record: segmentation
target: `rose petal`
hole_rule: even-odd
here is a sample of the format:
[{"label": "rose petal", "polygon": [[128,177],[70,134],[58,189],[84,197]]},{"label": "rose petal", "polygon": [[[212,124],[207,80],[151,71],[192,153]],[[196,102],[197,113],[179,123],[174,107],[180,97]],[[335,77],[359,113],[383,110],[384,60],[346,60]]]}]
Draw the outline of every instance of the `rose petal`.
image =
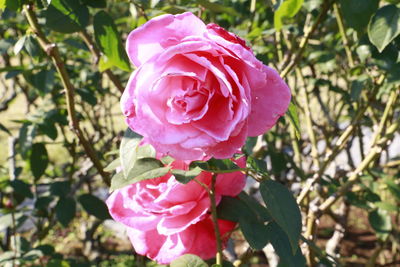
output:
[{"label": "rose petal", "polygon": [[177,216],[163,217],[157,225],[157,229],[160,234],[166,235],[170,235],[181,232],[188,228],[189,226],[194,224],[202,220],[209,209],[210,205],[210,200],[207,196],[200,200],[199,199],[197,206],[190,211],[191,212],[186,214]]},{"label": "rose petal", "polygon": [[237,136],[231,136],[228,140],[221,142],[214,146],[206,149],[205,154],[218,159],[224,159],[232,157],[232,155],[236,152],[238,148],[242,147],[245,143],[247,135],[247,124],[244,124]]},{"label": "rose petal", "polygon": [[160,217],[150,213],[146,213],[142,210],[137,209],[136,211],[131,208],[133,207],[127,207],[125,203],[126,201],[126,197],[120,191],[127,190],[126,186],[125,188],[118,190],[114,191],[109,197],[106,202],[109,210],[110,214],[114,220],[121,222],[127,226],[136,228],[144,231],[149,230],[154,228],[160,220]]},{"label": "rose petal", "polygon": [[[279,117],[284,115],[289,105],[291,97],[290,89],[276,71],[270,67],[264,66],[263,71],[266,75],[265,84],[252,86],[252,92],[251,112],[248,121],[248,136],[257,136],[262,134],[274,126]],[[253,71],[252,75],[256,76]],[[248,80],[251,84],[251,79]]]},{"label": "rose petal", "polygon": [[185,240],[185,245],[181,240],[179,235],[174,235],[168,236],[160,235],[156,230],[148,231],[140,231],[132,228],[128,228],[127,231],[128,236],[135,250],[139,254],[144,255],[156,261],[161,264],[169,264],[171,261],[184,254],[187,250],[186,245],[192,245],[193,239]]},{"label": "rose petal", "polygon": [[161,53],[168,47],[179,43],[184,37],[195,35],[201,35],[206,31],[205,24],[198,18],[190,12],[187,12],[182,14],[174,15],[169,14],[156,17],[141,26],[130,33],[127,39],[126,48],[129,57],[133,64],[139,67],[142,64],[154,56]]}]

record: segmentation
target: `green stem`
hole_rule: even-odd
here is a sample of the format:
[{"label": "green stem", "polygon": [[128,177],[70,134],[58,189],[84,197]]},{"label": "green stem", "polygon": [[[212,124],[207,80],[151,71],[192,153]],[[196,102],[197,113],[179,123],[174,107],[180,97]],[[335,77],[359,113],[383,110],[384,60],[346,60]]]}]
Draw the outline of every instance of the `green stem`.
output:
[{"label": "green stem", "polygon": [[285,78],[296,65],[301,58],[310,37],[316,29],[321,22],[323,18],[327,13],[332,4],[332,1],[325,1],[324,4],[323,8],[319,15],[317,19],[310,29],[305,31],[305,34],[303,38],[300,43],[299,47],[296,54],[293,59],[286,67],[281,73],[281,78]]},{"label": "green stem", "polygon": [[324,212],[330,207],[347,192],[349,191],[353,184],[357,182],[359,177],[364,170],[368,167],[371,162],[376,159],[376,157],[380,155],[383,149],[383,147],[387,145],[388,141],[390,141],[394,134],[398,130],[400,123],[396,122],[389,127],[387,131],[385,136],[378,140],[374,146],[373,146],[368,154],[356,169],[352,173],[346,182],[339,189],[335,194],[329,197],[322,203],[318,209],[319,211]]},{"label": "green stem", "polygon": [[211,203],[211,211],[214,228],[215,233],[217,250],[216,257],[216,264],[222,266],[222,244],[220,231],[218,223],[218,220],[216,207],[215,190],[215,186],[217,175],[218,174],[213,174],[211,184],[211,188],[209,191],[209,195]]},{"label": "green stem", "polygon": [[381,84],[383,83],[385,75],[381,75],[377,82],[375,87],[371,93],[370,98],[366,105],[358,109],[358,110],[354,118],[350,124],[341,135],[336,142],[331,152],[327,153],[317,173],[313,177],[312,179],[308,180],[299,195],[296,202],[300,204],[311,191],[312,187],[322,176],[325,171],[329,165],[336,157],[345,147],[348,141],[352,134],[356,129],[360,121],[364,115],[367,109],[377,93]]},{"label": "green stem", "polygon": [[334,3],[333,5],[334,11],[338,26],[342,39],[344,47],[349,64],[349,67],[352,68],[355,66],[351,51],[347,37],[344,26],[343,19],[338,6],[337,3]]}]

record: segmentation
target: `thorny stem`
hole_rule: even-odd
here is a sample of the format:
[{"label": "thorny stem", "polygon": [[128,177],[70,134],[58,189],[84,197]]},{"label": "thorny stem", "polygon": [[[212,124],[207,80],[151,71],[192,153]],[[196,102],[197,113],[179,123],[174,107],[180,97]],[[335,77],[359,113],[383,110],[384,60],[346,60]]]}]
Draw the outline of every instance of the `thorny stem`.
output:
[{"label": "thorny stem", "polygon": [[211,213],[214,229],[216,240],[217,253],[216,254],[216,264],[223,266],[222,265],[222,244],[220,231],[218,221],[216,206],[215,191],[215,185],[217,177],[218,174],[213,174],[211,182],[211,188],[208,187],[208,186],[197,179],[193,179],[193,180],[205,189],[209,196],[211,204]]},{"label": "thorny stem", "polygon": [[24,5],[24,9],[25,15],[31,28],[36,35],[38,41],[40,45],[44,51],[52,60],[54,65],[58,72],[61,79],[63,85],[66,91],[66,99],[69,121],[71,129],[75,134],[78,138],[84,149],[86,153],[93,163],[98,172],[101,176],[104,182],[108,185],[110,185],[109,177],[108,173],[104,171],[102,166],[90,142],[86,138],[83,133],[79,125],[79,122],[76,116],[74,102],[74,93],[75,89],[70,80],[63,61],[60,56],[57,46],[46,38],[39,25],[35,14],[32,9],[34,7],[31,5]]}]

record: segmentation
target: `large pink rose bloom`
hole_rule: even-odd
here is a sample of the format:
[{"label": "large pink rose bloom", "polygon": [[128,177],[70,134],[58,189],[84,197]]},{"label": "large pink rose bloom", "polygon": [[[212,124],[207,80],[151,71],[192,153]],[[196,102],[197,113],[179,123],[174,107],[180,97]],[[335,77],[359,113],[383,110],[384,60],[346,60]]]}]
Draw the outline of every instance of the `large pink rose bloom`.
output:
[{"label": "large pink rose bloom", "polygon": [[131,129],[140,134],[161,153],[168,154],[175,158],[189,160],[202,159],[205,155],[217,158],[229,158],[244,144],[247,137],[260,135],[272,127],[280,116],[284,115],[290,101],[290,89],[275,70],[262,64],[254,55],[250,48],[246,46],[245,41],[215,24],[206,25],[196,16],[189,12],[177,15],[163,15],[152,19],[129,34],[126,47],[131,62],[138,67],[130,78],[121,100],[122,110]]},{"label": "large pink rose bloom", "polygon": [[[216,243],[213,225],[210,213],[210,201],[207,191],[194,180],[185,185],[178,183],[170,173],[162,177],[143,181],[114,191],[106,202],[113,219],[122,223],[127,226],[127,232],[131,242],[138,254],[145,255],[161,264],[167,264],[179,256],[190,253],[205,259],[213,258],[216,253]],[[218,204],[222,195],[235,196],[240,193],[245,184],[245,175],[239,172],[218,175],[215,188],[216,200]],[[236,227],[234,222],[218,220],[222,240],[227,241],[230,232]],[[203,172],[196,178],[207,186],[211,185],[212,173]],[[171,166],[176,169],[188,170],[188,165],[182,161],[175,161]],[[239,166],[244,167],[246,161],[242,158],[236,162]]]}]

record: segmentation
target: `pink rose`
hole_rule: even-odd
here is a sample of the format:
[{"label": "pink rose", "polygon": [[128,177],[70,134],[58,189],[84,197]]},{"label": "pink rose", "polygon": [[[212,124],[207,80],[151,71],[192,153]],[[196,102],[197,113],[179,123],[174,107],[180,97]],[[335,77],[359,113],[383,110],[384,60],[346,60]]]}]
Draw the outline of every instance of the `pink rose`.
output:
[{"label": "pink rose", "polygon": [[130,128],[141,135],[160,152],[178,159],[192,160],[201,159],[205,156],[220,158],[229,158],[244,144],[247,137],[260,135],[272,127],[280,116],[284,115],[290,101],[290,89],[275,70],[261,63],[242,39],[215,24],[206,25],[192,13],[187,12],[179,15],[163,15],[152,19],[129,34],[126,47],[130,60],[138,67],[131,76],[121,99],[121,106],[127,122]]},{"label": "pink rose", "polygon": [[[194,180],[185,185],[176,181],[173,175],[168,174],[162,177],[143,181],[127,186],[112,193],[106,202],[113,219],[122,223],[127,227],[127,232],[131,242],[138,254],[145,255],[161,264],[167,264],[176,258],[184,254],[194,254],[204,259],[208,259],[214,257],[216,253],[216,243],[213,225],[210,213],[210,201],[207,191]],[[215,191],[217,204],[221,200],[221,196],[235,196],[239,194],[245,185],[245,175],[240,172],[221,174],[217,176]],[[218,220],[222,241],[227,241],[229,234],[235,227],[235,222]],[[196,178],[207,186],[211,185],[212,173],[203,172]],[[171,164],[174,169],[188,170],[188,164],[183,161],[176,161]],[[242,168],[245,164],[245,160],[244,156],[235,162]]]}]

